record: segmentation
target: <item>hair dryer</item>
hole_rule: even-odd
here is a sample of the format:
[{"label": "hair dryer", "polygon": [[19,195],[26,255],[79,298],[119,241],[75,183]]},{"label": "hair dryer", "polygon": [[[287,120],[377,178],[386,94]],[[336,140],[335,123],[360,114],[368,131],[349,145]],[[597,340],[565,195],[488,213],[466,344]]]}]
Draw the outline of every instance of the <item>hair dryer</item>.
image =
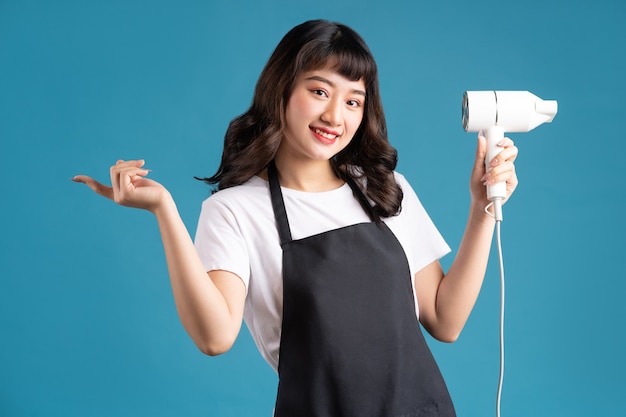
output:
[{"label": "hair dryer", "polygon": [[[528,132],[543,123],[552,121],[557,112],[558,105],[556,100],[543,100],[527,91],[466,91],[463,96],[462,105],[462,121],[464,130],[468,132],[477,132],[482,130],[487,140],[487,152],[485,162],[486,170],[490,171],[491,167],[489,163],[501,150],[497,145],[504,137],[504,132]],[[493,203],[495,221],[502,221],[501,201],[506,197],[506,185],[503,181],[492,185],[487,186],[487,197]]]}]

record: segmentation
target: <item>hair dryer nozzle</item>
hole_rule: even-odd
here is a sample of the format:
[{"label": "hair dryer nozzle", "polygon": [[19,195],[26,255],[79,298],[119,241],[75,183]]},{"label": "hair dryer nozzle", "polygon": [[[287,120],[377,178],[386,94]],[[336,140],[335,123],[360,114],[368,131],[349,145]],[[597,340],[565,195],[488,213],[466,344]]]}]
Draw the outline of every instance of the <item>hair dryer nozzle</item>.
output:
[{"label": "hair dryer nozzle", "polygon": [[538,99],[535,103],[535,111],[539,114],[541,114],[550,118],[544,121],[546,122],[551,122],[555,116],[558,110],[558,104],[556,100],[544,100]]}]

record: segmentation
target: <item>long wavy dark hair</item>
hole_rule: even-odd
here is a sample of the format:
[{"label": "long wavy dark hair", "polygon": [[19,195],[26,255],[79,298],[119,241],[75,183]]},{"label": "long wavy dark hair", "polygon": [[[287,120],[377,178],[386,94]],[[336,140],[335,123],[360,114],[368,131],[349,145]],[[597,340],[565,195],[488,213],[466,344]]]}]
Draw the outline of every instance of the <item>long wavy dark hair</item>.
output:
[{"label": "long wavy dark hair", "polygon": [[225,135],[223,155],[217,172],[210,178],[198,178],[212,185],[217,184],[218,190],[242,184],[261,171],[272,161],[283,138],[285,110],[297,77],[302,72],[320,69],[332,63],[332,69],[352,81],[363,80],[366,88],[365,108],[362,122],[349,145],[330,160],[336,174],[345,180],[365,177],[363,192],[371,202],[375,218],[388,217],[398,214],[401,205],[402,191],[392,175],[397,163],[397,151],[389,144],[385,119],[379,91],[377,65],[369,49],[362,38],[353,30],[345,25],[324,20],[311,20],[296,26],[287,33],[275,49],[262,72],[256,85],[253,101],[249,110],[232,120]]}]

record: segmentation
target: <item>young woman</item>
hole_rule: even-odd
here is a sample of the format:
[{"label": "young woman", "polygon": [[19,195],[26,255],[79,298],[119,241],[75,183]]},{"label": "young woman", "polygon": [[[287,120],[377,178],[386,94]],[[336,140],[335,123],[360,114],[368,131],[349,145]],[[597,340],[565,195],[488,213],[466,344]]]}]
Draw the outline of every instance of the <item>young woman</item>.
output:
[{"label": "young woman", "polygon": [[450,343],[458,337],[477,298],[484,277],[495,221],[483,211],[487,202],[484,184],[506,181],[509,196],[518,184],[513,163],[518,153],[511,140],[505,139],[488,175],[484,172],[485,140],[480,136],[470,181],[471,201],[467,229],[450,270],[444,275],[438,259],[450,251],[404,177],[396,172],[396,151],[389,144],[380,96],[376,64],[367,46],[357,33],[341,24],[316,19],[293,28],[279,43],[259,78],[250,110],[232,121],[226,134],[222,161],[217,173],[206,180],[220,189],[203,203],[194,245],[166,188],[148,178],[143,161],[118,161],[111,169],[112,188],[84,175],[73,179],[122,205],[150,210],[156,216],[162,237],[175,300],[182,323],[200,350],[210,355],[222,354],[233,345],[244,318],[262,355],[280,375],[275,416],[378,416],[454,416],[454,409],[446,387],[421,333],[419,322],[436,339]]}]

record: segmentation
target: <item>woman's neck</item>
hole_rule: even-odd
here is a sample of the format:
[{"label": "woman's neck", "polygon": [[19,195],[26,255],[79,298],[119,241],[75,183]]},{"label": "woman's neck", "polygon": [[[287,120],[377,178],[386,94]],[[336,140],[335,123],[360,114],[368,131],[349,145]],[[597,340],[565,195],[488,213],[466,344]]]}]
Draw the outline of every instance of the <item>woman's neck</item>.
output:
[{"label": "woman's neck", "polygon": [[286,160],[277,156],[275,160],[281,186],[299,191],[314,192],[319,192],[330,191],[340,187],[345,183],[342,179],[337,177],[329,161],[318,161]]}]

